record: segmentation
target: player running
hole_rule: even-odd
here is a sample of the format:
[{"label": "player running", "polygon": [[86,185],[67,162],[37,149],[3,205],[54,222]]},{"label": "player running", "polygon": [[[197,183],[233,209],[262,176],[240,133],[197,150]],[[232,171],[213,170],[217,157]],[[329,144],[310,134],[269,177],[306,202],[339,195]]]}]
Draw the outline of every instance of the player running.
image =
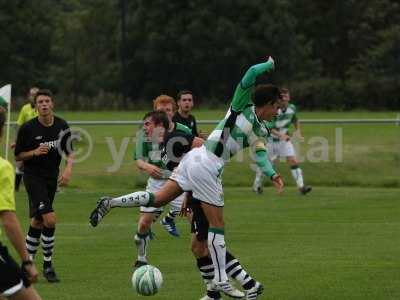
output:
[{"label": "player running", "polygon": [[[279,106],[278,115],[269,123],[266,125],[271,127],[272,136],[269,140],[269,151],[271,160],[277,161],[279,157],[285,158],[291,169],[291,173],[301,194],[305,195],[311,191],[312,187],[304,184],[303,174],[296,158],[295,150],[290,138],[289,130],[292,124],[296,130],[298,138],[304,139],[301,132],[300,123],[297,117],[297,111],[296,106],[290,103],[290,93],[288,89],[282,87],[281,92],[281,98],[279,102]],[[257,193],[262,194],[263,178],[263,173],[257,170],[255,179],[253,185],[253,190]]]},{"label": "player running", "polygon": [[259,85],[255,87],[256,78],[263,73],[273,70],[275,61],[270,57],[266,62],[250,67],[236,88],[230,108],[225,117],[217,126],[208,138],[204,146],[194,149],[187,153],[164,186],[156,193],[141,191],[116,198],[103,198],[91,215],[92,219],[96,218],[98,223],[113,207],[148,206],[160,207],[171,201],[185,191],[192,191],[193,197],[201,202],[201,206],[209,224],[207,241],[214,268],[214,275],[213,284],[216,289],[231,297],[241,298],[245,295],[229,283],[226,271],[226,247],[225,243],[223,210],[224,202],[221,176],[226,162],[243,148],[250,147],[254,150],[256,163],[265,174],[270,177],[279,192],[283,190],[283,183],[281,178],[275,171],[267,158],[267,152],[263,141],[269,134],[269,130],[264,126],[263,120],[271,120],[277,113],[280,94],[279,89],[273,85]]}]

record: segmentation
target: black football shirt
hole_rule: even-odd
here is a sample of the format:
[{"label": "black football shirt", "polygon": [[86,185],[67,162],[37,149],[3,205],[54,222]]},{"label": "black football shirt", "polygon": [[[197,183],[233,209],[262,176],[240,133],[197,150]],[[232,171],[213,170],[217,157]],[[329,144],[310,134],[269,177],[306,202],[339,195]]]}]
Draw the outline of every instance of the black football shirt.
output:
[{"label": "black football shirt", "polygon": [[197,137],[199,136],[197,129],[197,124],[196,120],[194,116],[190,114],[188,117],[189,118],[185,118],[178,113],[180,112],[176,112],[174,115],[172,120],[175,122],[180,123],[190,128],[191,129],[193,134]]},{"label": "black football shirt", "polygon": [[181,131],[173,131],[167,133],[164,138],[164,141],[160,144],[161,154],[161,158],[164,165],[168,170],[172,171],[178,165],[184,154],[191,150],[193,141],[195,137],[194,135],[188,134]]},{"label": "black football shirt", "polygon": [[36,156],[28,160],[24,161],[24,171],[27,175],[31,175],[46,178],[57,178],[58,176],[61,159],[63,153],[68,156],[72,150],[72,146],[71,133],[68,125],[66,121],[58,117],[54,116],[54,121],[52,125],[48,127],[45,126],[40,123],[37,117],[23,124],[18,132],[15,150],[15,155],[36,149],[42,144],[46,144],[49,148],[49,151],[46,155]]}]

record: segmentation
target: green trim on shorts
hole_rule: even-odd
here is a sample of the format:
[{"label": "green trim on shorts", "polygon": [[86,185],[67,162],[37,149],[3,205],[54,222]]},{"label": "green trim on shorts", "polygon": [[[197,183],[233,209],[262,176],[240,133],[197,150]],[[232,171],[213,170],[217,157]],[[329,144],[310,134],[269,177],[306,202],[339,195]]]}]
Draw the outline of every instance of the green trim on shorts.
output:
[{"label": "green trim on shorts", "polygon": [[146,206],[149,207],[153,207],[153,205],[155,201],[155,197],[154,193],[150,192],[148,192],[149,196],[149,201]]},{"label": "green trim on shorts", "polygon": [[224,228],[220,228],[210,227],[208,230],[208,232],[212,232],[212,233],[224,235]]}]

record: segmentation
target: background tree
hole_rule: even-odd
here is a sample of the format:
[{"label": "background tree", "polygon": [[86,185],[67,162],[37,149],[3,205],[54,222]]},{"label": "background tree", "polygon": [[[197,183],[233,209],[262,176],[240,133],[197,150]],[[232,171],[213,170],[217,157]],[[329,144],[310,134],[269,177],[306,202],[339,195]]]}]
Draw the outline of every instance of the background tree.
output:
[{"label": "background tree", "polygon": [[[183,1],[145,0],[31,0],[0,1],[0,24],[2,31],[0,38],[0,84],[12,82],[17,95],[24,95],[28,87],[34,84],[48,87],[56,91],[61,106],[70,109],[92,109],[129,108],[148,105],[150,99],[162,92],[175,96],[179,89],[191,88],[205,104],[218,105],[228,101],[238,80],[248,66],[272,55],[277,61],[276,72],[259,80],[289,86],[298,105],[310,109],[352,109],[357,107],[380,108],[399,108],[399,40],[400,4],[395,0],[368,0],[364,1],[344,0],[317,1],[313,0],[220,0],[216,1],[196,0]],[[121,28],[125,28],[125,39],[123,44]],[[122,25],[122,14],[126,21]]]}]

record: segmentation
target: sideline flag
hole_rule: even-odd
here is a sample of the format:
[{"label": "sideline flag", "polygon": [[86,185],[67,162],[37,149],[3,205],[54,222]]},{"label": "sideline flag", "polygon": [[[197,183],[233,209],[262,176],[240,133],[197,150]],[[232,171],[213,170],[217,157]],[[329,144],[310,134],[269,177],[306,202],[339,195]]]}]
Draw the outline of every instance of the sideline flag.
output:
[{"label": "sideline flag", "polygon": [[9,110],[9,106],[11,101],[11,84],[7,84],[9,85],[6,85],[1,88],[0,89],[0,107],[1,105],[4,109]]},{"label": "sideline flag", "polygon": [[10,125],[11,105],[11,84],[8,84],[0,88],[0,106],[7,110],[7,125],[6,132],[5,151],[5,158],[7,161],[8,157],[8,149],[10,133]]}]

